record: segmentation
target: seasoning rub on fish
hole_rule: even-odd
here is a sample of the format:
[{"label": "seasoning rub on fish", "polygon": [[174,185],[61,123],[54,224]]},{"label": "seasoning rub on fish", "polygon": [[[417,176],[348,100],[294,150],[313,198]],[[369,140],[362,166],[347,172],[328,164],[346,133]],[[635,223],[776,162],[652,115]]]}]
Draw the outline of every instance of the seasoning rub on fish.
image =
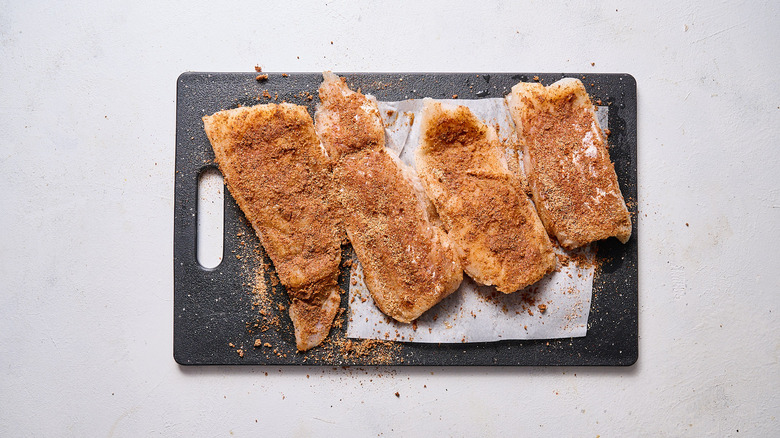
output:
[{"label": "seasoning rub on fish", "polygon": [[478,283],[495,286],[497,290],[506,293],[514,292],[540,280],[543,276],[554,269],[556,260],[550,240],[531,202],[521,188],[519,179],[509,171],[498,137],[494,129],[483,123],[466,106],[450,106],[426,99],[421,119],[421,141],[416,156],[416,167],[428,195],[433,202],[450,237],[458,250],[464,270]]},{"label": "seasoning rub on fish", "polygon": [[305,351],[320,344],[327,337],[340,303],[338,280],[343,232],[330,197],[332,184],[329,159],[321,148],[312,120],[305,107],[291,104],[267,104],[221,111],[203,118],[205,129],[230,192],[258,235],[290,297],[289,314],[293,322],[298,350]]},{"label": "seasoning rub on fish", "polygon": [[400,162],[388,153],[384,146],[384,129],[376,102],[373,98],[350,90],[338,76],[326,71],[319,93],[322,102],[315,115],[317,132],[334,164],[334,178],[343,210],[343,222],[349,239],[363,268],[365,283],[379,309],[389,316],[401,322],[411,322],[455,290],[462,281],[462,269],[448,236],[442,230],[431,223],[424,195],[416,189],[413,179],[404,171]]},{"label": "seasoning rub on fish", "polygon": [[525,169],[537,211],[549,234],[555,236],[564,248],[571,249],[614,236],[624,243],[628,241],[632,231],[630,216],[619,186],[614,166],[610,159],[606,138],[596,119],[594,107],[583,85],[578,79],[566,78],[545,87],[538,83],[517,83],[507,98],[510,110],[523,145]]}]

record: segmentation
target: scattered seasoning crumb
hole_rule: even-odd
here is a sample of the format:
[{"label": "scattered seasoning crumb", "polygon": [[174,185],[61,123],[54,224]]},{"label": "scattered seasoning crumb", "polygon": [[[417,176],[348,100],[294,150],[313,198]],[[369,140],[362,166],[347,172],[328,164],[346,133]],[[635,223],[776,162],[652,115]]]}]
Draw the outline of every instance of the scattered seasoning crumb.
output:
[{"label": "scattered seasoning crumb", "polygon": [[458,95],[457,94],[453,94],[452,97],[452,99],[457,99],[458,97]]},{"label": "scattered seasoning crumb", "polygon": [[595,62],[591,62],[591,66],[595,66]]},{"label": "scattered seasoning crumb", "polygon": [[270,343],[266,342],[262,345],[267,348],[271,348],[273,346]]},{"label": "scattered seasoning crumb", "polygon": [[544,304],[539,304],[537,307],[541,313],[545,313],[547,309],[547,306]]},{"label": "scattered seasoning crumb", "polygon": [[262,341],[260,339],[256,339],[254,342],[254,347],[256,348],[262,346]]},{"label": "scattered seasoning crumb", "polygon": [[399,392],[395,392],[395,396],[399,398],[400,398],[400,396]]},{"label": "scattered seasoning crumb", "polygon": [[330,41],[330,44],[333,45],[334,44],[333,41]]},{"label": "scattered seasoning crumb", "polygon": [[260,74],[262,75],[257,75],[255,79],[258,81],[264,81],[268,79],[268,75],[266,74]]},{"label": "scattered seasoning crumb", "polygon": [[234,342],[233,344],[232,342],[228,344],[230,348],[235,348]]},{"label": "scattered seasoning crumb", "polygon": [[244,356],[244,351],[241,349],[237,349],[236,352],[238,353],[239,357],[243,358]]},{"label": "scattered seasoning crumb", "polygon": [[686,225],[687,228],[689,225],[690,224],[686,222],[685,226]]},{"label": "scattered seasoning crumb", "polygon": [[287,73],[282,73],[282,77],[286,77],[285,78],[289,76]]},{"label": "scattered seasoning crumb", "polygon": [[534,81],[538,81],[540,80],[539,77],[540,76],[534,76],[533,79]]},{"label": "scattered seasoning crumb", "polygon": [[262,68],[258,65],[257,64],[254,68],[257,73],[262,72]]}]

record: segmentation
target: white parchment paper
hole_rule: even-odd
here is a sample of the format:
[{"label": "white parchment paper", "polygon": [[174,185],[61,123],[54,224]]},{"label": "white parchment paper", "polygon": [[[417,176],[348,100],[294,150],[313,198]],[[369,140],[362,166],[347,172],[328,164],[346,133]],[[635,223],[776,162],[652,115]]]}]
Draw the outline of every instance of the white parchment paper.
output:
[{"label": "white parchment paper", "polygon": [[[464,280],[459,289],[411,324],[400,323],[386,316],[376,307],[364,282],[362,267],[357,259],[353,263],[350,277],[348,338],[379,339],[411,342],[448,343],[496,341],[506,339],[547,339],[585,336],[591,301],[595,252],[589,247],[568,253],[558,248],[558,269],[524,290],[505,295],[491,287],[478,285],[464,274]],[[397,155],[405,165],[415,168],[414,155],[419,145],[420,129],[419,121],[423,105],[422,98],[395,102],[379,102],[379,108],[385,123],[386,147]],[[472,100],[439,100],[440,102],[468,106],[476,116],[495,128],[500,139],[507,145],[516,142],[514,125],[504,98]],[[508,147],[506,153],[510,168],[517,166],[522,170],[522,161],[513,148]],[[601,126],[606,129],[606,110],[601,108],[597,113]]]}]

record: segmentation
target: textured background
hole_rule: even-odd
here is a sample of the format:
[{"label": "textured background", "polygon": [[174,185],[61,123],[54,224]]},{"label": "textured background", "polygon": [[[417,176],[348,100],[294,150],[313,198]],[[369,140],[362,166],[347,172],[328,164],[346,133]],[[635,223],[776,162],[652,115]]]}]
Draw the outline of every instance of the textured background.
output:
[{"label": "textured background", "polygon": [[[18,1],[0,3],[0,206],[0,435],[71,436],[252,436],[273,431],[288,435],[539,435],[544,436],[701,435],[770,436],[780,431],[780,328],[777,323],[780,259],[776,254],[780,217],[780,95],[774,75],[780,56],[780,8],[776,2],[661,2],[647,6],[485,2],[354,4],[350,3],[190,2],[71,2],[62,4]],[[172,359],[172,221],[176,77],[183,71],[249,71],[258,62],[267,71],[580,71],[632,73],[637,79],[639,100],[640,339],[639,362],[631,368],[358,368],[345,369],[249,367],[180,368]]]}]

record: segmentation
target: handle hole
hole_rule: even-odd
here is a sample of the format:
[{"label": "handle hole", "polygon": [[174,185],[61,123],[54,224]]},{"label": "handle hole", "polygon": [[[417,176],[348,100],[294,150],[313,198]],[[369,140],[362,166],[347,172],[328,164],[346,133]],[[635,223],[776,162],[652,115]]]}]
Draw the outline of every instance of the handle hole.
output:
[{"label": "handle hole", "polygon": [[203,268],[210,269],[217,268],[223,259],[224,235],[224,187],[223,176],[217,168],[207,167],[200,172],[198,184],[197,221],[197,261]]}]

